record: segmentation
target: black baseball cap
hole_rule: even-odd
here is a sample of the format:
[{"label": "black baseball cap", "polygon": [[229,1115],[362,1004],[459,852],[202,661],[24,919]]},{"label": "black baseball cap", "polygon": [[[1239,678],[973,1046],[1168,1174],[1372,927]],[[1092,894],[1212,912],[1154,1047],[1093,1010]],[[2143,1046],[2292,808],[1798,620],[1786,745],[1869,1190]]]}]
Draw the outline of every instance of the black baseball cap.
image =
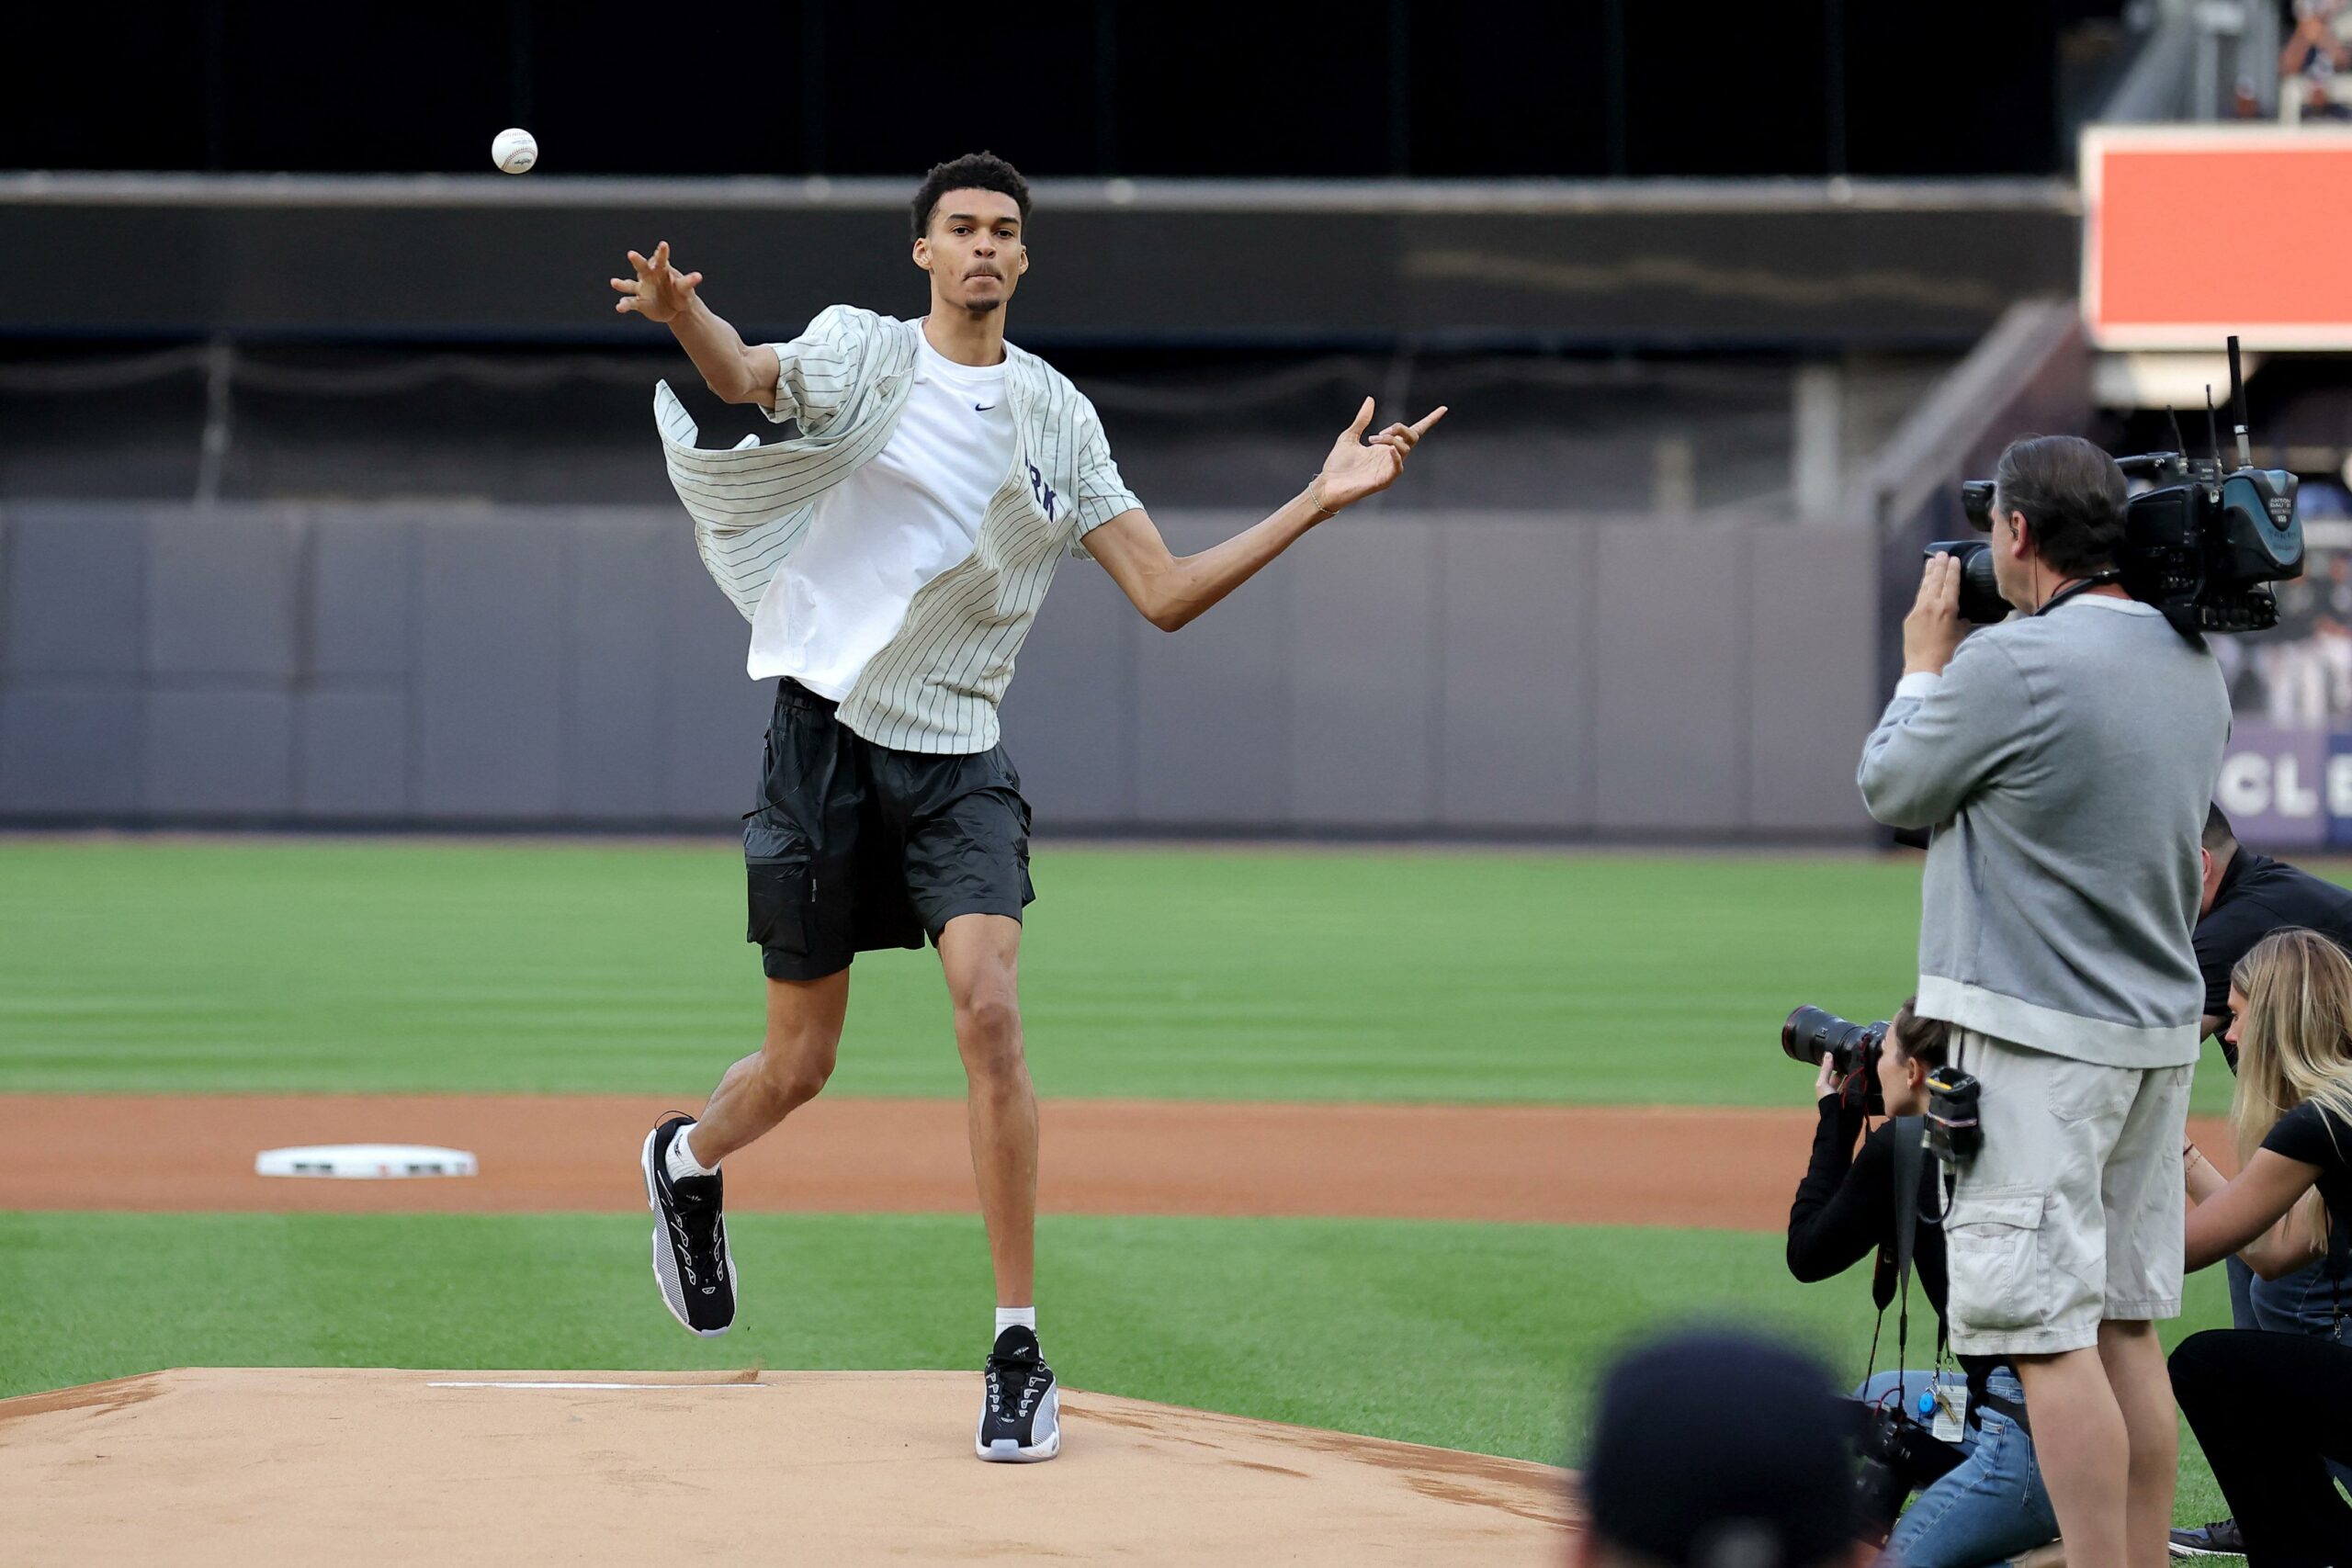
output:
[{"label": "black baseball cap", "polygon": [[1583,1482],[1591,1530],[1623,1551],[1679,1568],[1809,1568],[1849,1553],[1855,1540],[1851,1444],[1857,1425],[1854,1404],[1837,1396],[1824,1370],[1809,1358],[1768,1339],[1729,1330],[1683,1333],[1630,1352],[1607,1373],[1599,1392]]}]

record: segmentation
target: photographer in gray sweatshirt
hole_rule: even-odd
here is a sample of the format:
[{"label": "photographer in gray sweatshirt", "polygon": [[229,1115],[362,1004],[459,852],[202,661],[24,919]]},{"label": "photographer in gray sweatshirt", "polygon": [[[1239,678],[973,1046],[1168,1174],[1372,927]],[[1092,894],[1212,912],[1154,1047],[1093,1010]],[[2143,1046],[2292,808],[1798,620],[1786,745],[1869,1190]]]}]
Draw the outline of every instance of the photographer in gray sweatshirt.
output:
[{"label": "photographer in gray sweatshirt", "polygon": [[2173,1398],[2154,1321],[2179,1315],[2184,1256],[2181,1168],[2187,1103],[2204,991],[2190,940],[2199,904],[2199,840],[2230,726],[2228,697],[2214,658],[2117,582],[2127,486],[2110,457],[2081,438],[2045,435],[2013,442],[1996,468],[1991,539],[1996,585],[2018,615],[1969,636],[1958,616],[1959,561],[1945,554],[1930,559],[1904,628],[1905,672],[1860,760],[1860,785],[1872,818],[1889,826],[1933,829],[1923,881],[1918,1014],[1951,1024],[1954,1065],[1981,1081],[1982,1150],[1958,1167],[1946,1224],[1951,1342],[1956,1352],[2007,1357],[2020,1372],[2031,1429],[2072,1568],[2120,1568],[2165,1559],[2177,1452]]}]

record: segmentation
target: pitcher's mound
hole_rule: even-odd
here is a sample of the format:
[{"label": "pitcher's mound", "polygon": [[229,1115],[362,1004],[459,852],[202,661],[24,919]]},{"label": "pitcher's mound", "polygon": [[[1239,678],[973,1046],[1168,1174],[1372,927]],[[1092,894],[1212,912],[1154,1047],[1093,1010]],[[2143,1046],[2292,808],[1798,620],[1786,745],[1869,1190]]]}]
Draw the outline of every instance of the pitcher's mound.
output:
[{"label": "pitcher's mound", "polygon": [[976,1373],[444,1372],[306,1370],[178,1370],[0,1402],[0,1531],[14,1562],[361,1564],[789,1562],[1023,1561],[1335,1564],[1556,1562],[1568,1516],[1563,1472],[1545,1466],[1065,1391],[1063,1456],[1039,1466],[984,1464],[971,1450],[981,1384]]}]

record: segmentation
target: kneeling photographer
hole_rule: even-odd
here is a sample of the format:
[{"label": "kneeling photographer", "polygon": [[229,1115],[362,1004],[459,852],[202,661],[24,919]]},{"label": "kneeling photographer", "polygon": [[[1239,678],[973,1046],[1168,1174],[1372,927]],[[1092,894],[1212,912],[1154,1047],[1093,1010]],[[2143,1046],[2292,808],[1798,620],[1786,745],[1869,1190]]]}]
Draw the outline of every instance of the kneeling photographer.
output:
[{"label": "kneeling photographer", "polygon": [[2317,1261],[2326,1269],[2336,1331],[2323,1336],[2235,1329],[2204,1331],[2183,1340],[2169,1360],[2173,1388],[2233,1510],[2251,1568],[2309,1568],[2352,1563],[2352,1512],[2339,1494],[2329,1466],[2352,1463],[2352,1337],[2345,1333],[2342,1283],[2352,1266],[2352,959],[2319,932],[2291,929],[2268,935],[2244,959],[2232,977],[2233,1034],[2241,1067],[2231,1113],[2242,1158],[2238,1174],[2225,1183],[2200,1160],[2190,1171],[2195,1205],[2184,1227],[2186,1265],[2195,1270],[2238,1253],[2268,1279]]},{"label": "kneeling photographer", "polygon": [[[2201,846],[2202,896],[2192,943],[2207,990],[2202,1024],[2205,1033],[2218,1035],[2232,1074],[2240,1071],[2239,1034],[2245,1020],[2245,994],[2233,984],[2233,975],[2259,943],[2278,931],[2299,928],[2316,932],[2352,953],[2352,890],[2240,845],[2226,814],[2216,805],[2208,813]],[[2343,1333],[2338,1279],[2324,1263],[2314,1263],[2267,1279],[2257,1276],[2245,1259],[2233,1254],[2226,1259],[2233,1327],[2338,1338]],[[2244,1555],[2245,1535],[2233,1518],[2171,1531],[2175,1556]],[[2184,1153],[2191,1201],[2202,1201],[2222,1183],[2218,1172],[2192,1144]],[[2334,1465],[2331,1472],[2352,1484],[2352,1467]]]},{"label": "kneeling photographer", "polygon": [[[1905,1213],[1911,1214],[1907,1252],[1940,1326],[1946,1305],[1947,1270],[1935,1166],[1920,1144],[1929,1073],[1946,1060],[1947,1026],[1916,1015],[1916,998],[1905,1002],[1891,1025],[1856,1026],[1815,1009],[1799,1009],[1783,1032],[1783,1047],[1793,1058],[1820,1060],[1815,1084],[1819,1121],[1807,1169],[1792,1205],[1786,1250],[1791,1274],[1803,1282],[1830,1279],[1874,1252],[1880,1259],[1872,1291],[1882,1314],[1904,1287]],[[1857,1392],[1871,1416],[1873,1495],[1863,1502],[1883,1526],[1910,1490],[1920,1494],[1887,1540],[1888,1555],[1910,1568],[1981,1568],[2044,1544],[2060,1533],[2027,1425],[2022,1386],[2013,1367],[2000,1356],[1961,1356],[1962,1374],[1903,1369],[1870,1376]],[[1870,1114],[1888,1119],[1856,1144]]]}]

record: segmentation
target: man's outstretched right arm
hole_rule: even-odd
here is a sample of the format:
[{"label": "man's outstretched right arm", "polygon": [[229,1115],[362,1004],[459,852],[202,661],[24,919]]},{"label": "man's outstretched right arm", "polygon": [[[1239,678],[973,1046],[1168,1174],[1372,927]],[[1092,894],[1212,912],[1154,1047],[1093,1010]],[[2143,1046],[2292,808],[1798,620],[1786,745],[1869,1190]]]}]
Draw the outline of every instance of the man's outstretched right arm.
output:
[{"label": "man's outstretched right arm", "polygon": [[780,367],[775,349],[769,345],[746,346],[739,333],[700,301],[697,291],[703,274],[679,272],[670,262],[667,241],[659,243],[650,260],[631,250],[627,255],[636,276],[632,279],[612,278],[611,287],[623,297],[615,304],[617,313],[639,313],[649,320],[668,324],[713,393],[729,403],[754,403],[773,411]]}]

